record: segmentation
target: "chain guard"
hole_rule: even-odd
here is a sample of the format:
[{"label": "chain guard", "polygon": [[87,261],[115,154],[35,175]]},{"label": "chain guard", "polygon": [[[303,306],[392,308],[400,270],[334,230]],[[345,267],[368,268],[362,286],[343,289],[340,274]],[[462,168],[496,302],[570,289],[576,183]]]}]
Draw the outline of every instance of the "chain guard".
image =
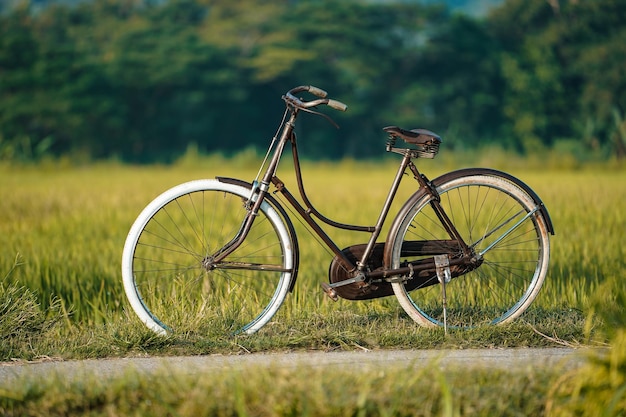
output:
[{"label": "chain guard", "polygon": [[[392,295],[393,291],[390,283],[384,282],[367,284],[366,282],[357,282],[333,288],[335,292],[344,299],[353,300],[363,300],[377,298]],[[330,283],[340,282],[353,277],[343,266],[336,255],[329,266],[329,277]],[[383,267],[384,243],[379,243],[374,246],[373,252],[367,264],[367,268],[372,271]],[[360,244],[345,248],[341,251],[352,263],[356,264],[361,258],[366,248],[367,244]]]},{"label": "chain guard", "polygon": [[[357,282],[341,286],[334,287],[334,291],[342,298],[350,300],[364,300],[389,296],[394,294],[391,283],[386,281],[372,283],[362,282]],[[447,253],[453,257],[460,257],[458,242],[449,240],[447,241],[421,241],[405,242],[401,256],[426,256]],[[408,291],[437,284],[438,280],[435,269],[420,270],[405,282],[405,286]],[[329,283],[336,283],[355,277],[350,272],[345,270],[337,256],[332,261],[329,268]],[[367,265],[367,270],[371,272],[383,268],[384,243],[376,243]],[[354,264],[361,259],[367,246],[366,244],[358,244],[343,249],[342,253]],[[480,263],[472,266],[466,265],[450,266],[452,278],[460,276],[478,267]]]}]

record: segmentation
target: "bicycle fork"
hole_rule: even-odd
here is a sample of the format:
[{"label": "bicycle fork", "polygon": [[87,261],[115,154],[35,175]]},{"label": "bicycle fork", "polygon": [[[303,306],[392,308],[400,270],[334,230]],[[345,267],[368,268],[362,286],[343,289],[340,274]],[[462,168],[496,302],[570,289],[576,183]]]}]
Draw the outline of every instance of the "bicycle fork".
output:
[{"label": "bicycle fork", "polygon": [[215,253],[206,257],[202,262],[203,267],[207,270],[212,270],[225,258],[237,249],[246,238],[251,228],[258,211],[256,212],[249,208],[247,216],[244,219],[239,229],[233,238]]},{"label": "bicycle fork", "polygon": [[[260,183],[257,181],[262,169],[265,165],[265,159],[257,175],[257,179],[253,182],[248,199],[244,204],[247,211],[247,214],[243,221],[241,226],[235,236],[221,248],[212,255],[206,257],[202,265],[208,270],[212,269],[240,246],[247,236],[261,207],[265,197],[269,190],[269,186],[270,182],[274,176],[282,154],[285,145],[291,137],[297,116],[297,109],[291,113],[289,120],[285,122],[272,157]],[[266,155],[266,159],[274,145],[276,138],[275,136]]]}]

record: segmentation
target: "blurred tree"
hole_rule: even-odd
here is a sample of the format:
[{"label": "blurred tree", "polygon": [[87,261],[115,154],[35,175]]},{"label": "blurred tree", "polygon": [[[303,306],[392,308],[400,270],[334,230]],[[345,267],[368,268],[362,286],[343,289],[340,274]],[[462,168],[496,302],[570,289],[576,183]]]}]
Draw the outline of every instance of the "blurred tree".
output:
[{"label": "blurred tree", "polygon": [[501,110],[501,92],[503,84],[498,65],[498,46],[486,31],[481,23],[462,15],[454,15],[441,24],[427,39],[417,55],[415,54],[416,61],[410,75],[403,80],[409,80],[399,100],[394,103],[394,108],[399,107],[400,118],[399,122],[407,126],[421,124],[446,136],[446,146],[474,146],[494,140],[503,141],[499,136],[503,117]]},{"label": "blurred tree", "polygon": [[38,60],[38,45],[31,28],[33,19],[26,6],[17,9],[12,13],[11,17],[0,15],[0,138],[4,142],[5,153],[12,157],[19,153],[23,153],[22,144],[28,146],[27,154],[31,149],[30,138],[23,126],[27,127],[32,124],[29,115],[32,104],[31,98],[33,89],[35,68]]},{"label": "blurred tree", "polygon": [[543,0],[509,0],[490,15],[488,24],[494,36],[502,43],[501,69],[505,80],[504,103],[505,124],[521,148],[534,149],[539,143],[548,145],[561,138],[579,138],[589,146],[610,144],[612,135],[617,129],[612,113],[613,109],[626,110],[626,51],[625,47],[626,33],[622,23],[626,20],[626,3],[620,0],[564,0],[547,2]]},{"label": "blurred tree", "polygon": [[[619,142],[615,141],[623,128],[614,114],[626,115],[626,26],[626,2],[619,0],[605,0],[593,1],[587,0],[571,5],[562,12],[566,18],[563,29],[564,56],[568,65],[567,71],[570,76],[576,79],[579,85],[577,103],[580,109],[580,115],[577,119],[575,125],[578,129],[578,135],[592,148],[597,140],[603,145],[608,146],[621,157],[626,157],[620,150]],[[594,126],[586,132],[585,126]]]},{"label": "blurred tree", "polygon": [[137,161],[173,160],[193,142],[203,152],[235,152],[247,146],[263,147],[272,136],[283,108],[280,96],[286,89],[301,84],[315,84],[349,105],[347,114],[327,110],[342,125],[338,132],[318,118],[302,118],[299,125],[303,155],[310,158],[370,157],[380,155],[385,137],[380,128],[391,124],[432,129],[446,136],[446,146],[467,146],[492,142],[527,152],[549,146],[562,138],[579,140],[587,147],[620,149],[626,101],[626,3],[622,0],[507,0],[484,20],[451,13],[443,6],[426,6],[416,2],[373,2],[362,0],[274,0],[269,2],[217,0],[95,0],[35,9],[27,4],[0,15],[0,135],[3,149],[21,149],[25,156],[48,150],[56,154],[77,153],[96,158],[114,156]]},{"label": "blurred tree", "polygon": [[[288,18],[289,23],[298,27],[299,47],[316,52],[316,60],[298,68],[299,74],[291,74],[292,79],[297,75],[302,79],[323,86],[349,105],[348,114],[336,116],[341,123],[341,131],[317,130],[306,133],[310,138],[302,145],[309,155],[318,157],[331,151],[331,157],[373,157],[381,154],[386,136],[380,129],[391,124],[401,124],[402,120],[394,109],[396,103],[408,86],[420,81],[411,78],[414,70],[420,64],[417,58],[427,33],[446,18],[445,9],[438,7],[424,7],[417,4],[398,4],[380,5],[356,1],[335,2],[329,1],[302,1]],[[417,127],[420,110],[417,102],[410,111],[413,117],[410,126]]]},{"label": "blurred tree", "polygon": [[[340,122],[341,130],[337,131],[319,121],[308,118],[301,119],[299,126],[316,126],[308,130],[300,142],[305,157],[369,157],[380,153],[384,137],[380,129],[394,121],[384,118],[389,114],[384,111],[403,88],[403,78],[406,74],[407,49],[414,49],[419,34],[442,14],[442,8],[427,8],[417,5],[378,5],[351,0],[340,2],[303,0],[296,2],[280,1],[259,5],[249,0],[236,3],[216,0],[210,2],[207,17],[202,28],[203,39],[228,52],[238,69],[247,73],[248,89],[257,103],[276,103],[276,107],[256,104],[255,112],[246,113],[251,124],[264,127],[264,139],[273,130],[281,108],[278,98],[287,88],[302,84],[314,84],[326,89],[336,98],[346,100],[350,110],[344,115],[331,111],[331,115]],[[252,143],[260,143],[263,138],[259,137]]]},{"label": "blurred tree", "polygon": [[211,111],[211,107],[219,107],[226,99],[237,72],[229,73],[224,71],[225,62],[221,54],[213,47],[200,41],[195,29],[204,16],[204,9],[195,2],[187,0],[178,0],[166,3],[163,7],[149,7],[118,26],[113,37],[107,44],[106,55],[108,59],[105,70],[115,92],[115,100],[123,110],[125,123],[123,135],[117,138],[116,147],[133,158],[142,158],[166,160],[185,150],[187,143],[204,141],[206,135],[222,112]]},{"label": "blurred tree", "polygon": [[571,91],[566,88],[568,82],[562,66],[559,35],[555,33],[555,27],[560,17],[546,0],[510,0],[489,16],[489,26],[496,39],[500,41],[503,50],[500,57],[500,67],[503,80],[503,96],[504,134],[513,140],[513,145],[520,151],[533,152],[553,143],[556,138],[571,137],[573,133],[569,121],[575,111],[568,97]]}]

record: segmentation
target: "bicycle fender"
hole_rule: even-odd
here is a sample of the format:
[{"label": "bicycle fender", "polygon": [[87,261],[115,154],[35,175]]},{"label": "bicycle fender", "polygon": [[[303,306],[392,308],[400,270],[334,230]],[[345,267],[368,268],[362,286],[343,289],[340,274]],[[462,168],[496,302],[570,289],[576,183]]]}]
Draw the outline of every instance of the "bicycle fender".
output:
[{"label": "bicycle fender", "polygon": [[[468,168],[450,172],[442,175],[431,181],[431,183],[435,188],[444,183],[457,178],[472,175],[488,175],[500,177],[505,179],[516,185],[529,195],[538,206],[541,214],[544,219],[549,232],[554,236],[555,233],[551,219],[547,209],[545,205],[536,193],[525,183],[512,175],[497,170],[485,168]],[[399,211],[392,223],[386,238],[383,262],[386,268],[390,267],[391,263],[391,255],[392,243],[398,231],[400,224],[411,208],[415,203],[427,195],[427,191],[421,187],[406,201]]]},{"label": "bicycle fender", "polygon": [[[289,292],[293,292],[299,269],[299,246],[295,229],[290,219],[285,210],[271,194],[267,192],[265,199],[269,201],[270,205],[279,212],[285,222],[293,243],[295,256],[294,263],[294,269],[289,288]],[[234,178],[224,177],[218,177],[215,178],[220,182],[241,186],[252,190],[252,184],[246,181]]]}]

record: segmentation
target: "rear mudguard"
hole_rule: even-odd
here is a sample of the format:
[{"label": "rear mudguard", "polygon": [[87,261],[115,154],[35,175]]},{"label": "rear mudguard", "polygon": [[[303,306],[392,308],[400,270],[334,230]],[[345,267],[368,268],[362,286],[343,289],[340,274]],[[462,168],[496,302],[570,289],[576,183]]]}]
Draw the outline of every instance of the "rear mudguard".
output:
[{"label": "rear mudguard", "polygon": [[[299,246],[294,227],[285,210],[271,194],[267,193],[265,198],[272,207],[278,211],[286,225],[291,239],[293,243],[294,259],[294,269],[289,287],[289,291],[292,292],[297,278],[299,266]],[[252,184],[248,182],[234,178],[220,177],[215,177],[219,181],[225,183],[237,185],[250,189],[252,189]]]},{"label": "rear mudguard", "polygon": [[[431,183],[435,188],[442,184],[454,179],[471,175],[485,175],[499,177],[504,179],[516,185],[529,195],[537,205],[549,232],[553,235],[555,234],[552,222],[546,206],[535,192],[526,184],[517,178],[507,173],[496,170],[484,168],[468,168],[447,173],[432,180]],[[400,224],[412,206],[419,200],[424,197],[427,191],[421,188],[413,194],[402,207],[393,222],[390,228],[385,245],[384,260],[384,266],[389,268],[391,264],[391,259],[392,243],[396,234]]]}]

